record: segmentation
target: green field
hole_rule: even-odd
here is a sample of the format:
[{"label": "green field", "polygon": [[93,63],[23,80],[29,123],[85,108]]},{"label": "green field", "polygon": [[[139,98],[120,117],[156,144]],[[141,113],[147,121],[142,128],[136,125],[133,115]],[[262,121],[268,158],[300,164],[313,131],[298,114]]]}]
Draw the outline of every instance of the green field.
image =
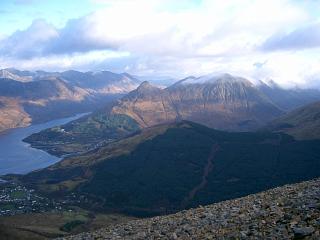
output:
[{"label": "green field", "polygon": [[13,198],[18,199],[22,199],[26,197],[27,195],[27,193],[25,191],[21,190],[16,190],[18,191],[14,191],[10,193],[10,197]]},{"label": "green field", "polygon": [[4,217],[0,217],[0,239],[11,240],[18,240],[22,239],[26,240],[40,240],[65,236],[69,234],[75,234],[84,231],[93,230],[133,219],[120,215],[112,214],[108,215],[91,212],[79,208],[75,208],[72,212],[68,211],[58,212],[36,213]]},{"label": "green field", "polygon": [[109,142],[126,136],[140,129],[136,121],[126,115],[116,114],[108,116],[100,112],[90,115],[64,125],[44,130],[38,133],[33,134],[25,139],[24,140],[32,145],[33,147],[45,150],[51,154],[59,156],[66,154],[82,152],[97,146],[95,145],[104,142]]}]

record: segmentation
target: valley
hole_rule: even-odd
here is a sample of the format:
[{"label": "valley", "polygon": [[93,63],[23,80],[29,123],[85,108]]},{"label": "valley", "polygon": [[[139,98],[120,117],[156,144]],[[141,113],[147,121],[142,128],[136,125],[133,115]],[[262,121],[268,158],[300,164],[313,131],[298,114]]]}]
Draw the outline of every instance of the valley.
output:
[{"label": "valley", "polygon": [[[4,180],[0,206],[0,232],[6,235],[8,239],[41,239],[66,236],[126,222],[134,219],[176,213],[183,210],[246,196],[287,184],[310,180],[320,176],[320,138],[317,133],[319,109],[318,102],[307,104],[317,98],[317,91],[280,89],[276,86],[255,85],[246,79],[228,74],[185,78],[165,88],[160,88],[144,81],[135,89],[125,94],[118,88],[120,95],[112,101],[100,102],[99,109],[93,108],[93,112],[36,124],[38,120],[51,119],[50,111],[64,115],[64,109],[77,108],[75,104],[63,103],[63,107],[52,102],[45,102],[46,113],[24,105],[23,110],[28,112],[22,118],[33,112],[33,119],[26,117],[28,127],[4,131],[0,136],[1,149],[1,173]],[[70,71],[64,74],[63,84],[67,84],[76,76],[73,86],[84,86],[89,73]],[[286,105],[275,96],[279,91],[289,99],[290,105]],[[93,91],[100,94],[111,90],[100,86]],[[47,225],[40,222],[44,217],[53,221]],[[109,77],[118,81],[119,77],[108,72]],[[34,99],[32,94],[25,90],[26,98]],[[31,223],[27,222],[28,216],[36,219]],[[18,101],[9,104],[20,105]],[[91,81],[103,81],[98,78]]]},{"label": "valley", "polygon": [[[276,97],[270,98],[264,92],[260,90],[261,86],[256,86],[246,79],[228,74],[210,75],[197,78],[186,78],[164,89],[159,88],[147,82],[143,82],[137,89],[132,91],[115,102],[108,104],[103,108],[87,117],[57,128],[48,129],[24,139],[34,147],[45,150],[55,155],[70,154],[83,150],[82,145],[87,149],[93,149],[99,144],[105,144],[131,134],[140,129],[151,127],[155,125],[183,120],[187,120],[202,124],[208,127],[228,131],[254,131],[262,127],[267,123],[286,113],[281,107],[277,105],[278,101]],[[316,90],[310,95],[308,90],[293,91],[281,89],[281,95],[287,94],[287,101],[296,107],[320,98],[320,92]],[[281,88],[277,87],[273,97]],[[297,97],[300,101],[295,100]]]},{"label": "valley", "polygon": [[80,114],[67,118],[57,119],[45,123],[39,124],[34,124],[28,127],[22,127],[20,128],[7,130],[1,133],[0,134],[0,175],[9,174],[18,174],[27,173],[34,170],[41,168],[46,167],[60,160],[60,158],[51,155],[43,151],[36,149],[30,147],[30,145],[22,141],[26,137],[32,134],[48,128],[66,123],[86,115],[87,114]]},{"label": "valley", "polygon": [[2,0],[0,6],[0,240],[146,240],[261,240],[320,240],[320,4],[316,1],[278,0],[252,0],[230,1],[202,0],[76,0]]},{"label": "valley", "polygon": [[[116,141],[78,156],[68,157],[57,163],[45,169],[22,176],[19,180],[50,196],[62,196],[71,192],[76,192],[87,196],[91,203],[86,207],[90,206],[97,210],[115,211],[126,214],[137,216],[148,216],[175,212],[185,208],[212,203],[243,196],[285,184],[308,180],[319,176],[320,162],[319,140],[298,141],[283,133],[257,132],[225,132],[212,129],[190,122],[182,122],[160,125],[146,129],[122,140]],[[210,159],[212,149],[215,145],[219,146],[215,153],[212,163],[212,170],[208,169],[208,158]]]},{"label": "valley", "polygon": [[320,102],[315,102],[310,104],[309,104],[299,108],[275,120],[270,122],[265,128],[265,130],[278,131],[284,132],[289,134],[293,136],[297,139],[302,139],[306,140],[315,139],[320,139]]},{"label": "valley", "polygon": [[56,72],[35,71],[35,72],[18,70],[9,68],[0,70],[0,111],[1,115],[0,124],[0,132],[12,128],[29,126],[31,124],[41,123],[60,118],[67,117],[80,113],[87,112],[99,109],[109,102],[116,100],[124,94],[136,88],[140,84],[139,80],[127,74],[118,74],[106,71],[96,73],[90,72],[85,73],[76,71]]}]

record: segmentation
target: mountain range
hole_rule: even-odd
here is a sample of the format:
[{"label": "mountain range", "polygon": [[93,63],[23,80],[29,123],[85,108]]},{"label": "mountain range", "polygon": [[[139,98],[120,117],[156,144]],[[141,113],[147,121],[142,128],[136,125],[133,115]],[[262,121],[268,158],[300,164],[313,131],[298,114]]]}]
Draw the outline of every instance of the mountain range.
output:
[{"label": "mountain range", "polygon": [[320,102],[318,101],[299,108],[290,112],[287,114],[269,123],[264,129],[270,131],[275,131],[284,132],[293,136],[297,139],[304,140],[320,139]]},{"label": "mountain range", "polygon": [[[251,131],[259,129],[267,123],[286,113],[285,109],[297,107],[303,104],[320,98],[320,92],[316,90],[288,90],[282,89],[278,86],[270,86],[266,84],[255,85],[246,79],[228,74],[220,75],[207,75],[199,78],[191,77],[186,78],[164,89],[155,86],[145,81],[137,88],[113,103],[107,104],[105,108],[63,126],[52,128],[30,136],[25,141],[31,143],[33,147],[44,149],[52,154],[59,155],[81,152],[94,148],[104,143],[119,139],[138,130],[156,125],[183,120],[193,121],[212,128],[229,131]],[[281,96],[290,104],[290,108],[280,103]],[[273,94],[265,94],[267,87],[269,92],[274,91]]]},{"label": "mountain range", "polygon": [[103,106],[108,102],[136,88],[140,83],[140,81],[126,73],[118,74],[106,71],[98,72],[88,72],[84,73],[76,71],[67,71],[63,73],[38,71],[34,72],[26,71],[21,71],[14,69],[4,69],[0,71],[0,111],[1,115],[0,124],[0,131],[17,127],[26,126],[32,123],[36,123],[73,115],[77,113],[93,111]]},{"label": "mountain range", "polygon": [[[320,177],[320,94],[318,90],[302,89],[284,89],[272,82],[254,84],[247,79],[229,74],[212,74],[200,77],[187,77],[165,88],[152,85],[148,81],[141,82],[127,74],[116,74],[108,72],[92,73],[83,73],[72,71],[62,73],[22,72],[10,70],[2,79],[1,98],[0,108],[15,111],[7,106],[14,106],[26,112],[19,117],[21,122],[25,117],[30,122],[41,121],[41,114],[50,119],[49,108],[54,113],[63,114],[63,109],[70,115],[68,110],[76,107],[76,102],[93,104],[81,105],[84,109],[91,106],[92,113],[74,121],[33,134],[25,139],[32,146],[58,156],[64,156],[62,160],[48,167],[22,175],[9,174],[2,178],[23,186],[71,211],[111,214],[133,217],[142,217],[175,213],[182,210],[245,196],[287,184],[299,182]],[[65,223],[60,229],[69,231],[85,224],[78,220]],[[255,207],[260,204],[273,214],[275,204],[271,207],[262,202],[255,202],[253,210],[259,217],[263,216]],[[47,110],[35,111],[33,105],[37,104]],[[282,221],[293,222],[284,215]],[[110,101],[110,95],[115,96],[114,101]],[[286,203],[282,201],[281,206],[286,207]],[[128,94],[125,90],[124,86],[128,86]]]}]

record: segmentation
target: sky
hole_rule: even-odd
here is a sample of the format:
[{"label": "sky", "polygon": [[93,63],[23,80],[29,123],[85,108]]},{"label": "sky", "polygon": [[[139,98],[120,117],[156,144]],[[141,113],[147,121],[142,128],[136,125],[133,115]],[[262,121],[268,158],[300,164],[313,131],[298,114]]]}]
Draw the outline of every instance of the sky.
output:
[{"label": "sky", "polygon": [[150,76],[166,76],[176,78],[182,78],[190,75],[199,76],[210,73],[229,73],[249,78],[254,81],[272,79],[283,86],[320,87],[320,0],[182,0],[14,0],[0,0],[0,68],[12,67],[24,70],[62,71],[71,69],[83,71],[93,71],[108,70],[116,72],[126,72],[137,75]]}]

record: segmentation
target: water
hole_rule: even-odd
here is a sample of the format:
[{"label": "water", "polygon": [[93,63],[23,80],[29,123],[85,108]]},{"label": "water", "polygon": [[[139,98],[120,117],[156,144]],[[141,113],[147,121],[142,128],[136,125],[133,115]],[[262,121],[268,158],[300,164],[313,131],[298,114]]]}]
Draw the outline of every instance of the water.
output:
[{"label": "water", "polygon": [[6,131],[4,133],[0,133],[0,175],[11,173],[21,174],[26,173],[38,169],[43,168],[55,163],[61,159],[45,152],[34,148],[31,148],[29,144],[22,141],[23,139],[32,134],[48,128],[64,124],[71,121],[80,118],[88,113],[83,113],[72,117],[64,118],[59,119],[40,124],[35,124],[28,127],[23,128],[19,128]]}]

